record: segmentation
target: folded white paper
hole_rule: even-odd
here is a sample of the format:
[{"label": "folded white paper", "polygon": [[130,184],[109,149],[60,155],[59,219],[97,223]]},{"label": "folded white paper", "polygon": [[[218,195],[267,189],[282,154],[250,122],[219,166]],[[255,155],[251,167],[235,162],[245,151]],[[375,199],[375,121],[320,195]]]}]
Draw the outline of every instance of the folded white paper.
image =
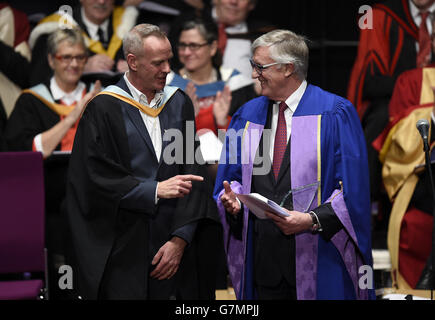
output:
[{"label": "folded white paper", "polygon": [[268,218],[265,213],[267,211],[275,214],[279,216],[286,217],[291,215],[277,204],[273,201],[257,193],[252,193],[250,194],[236,194],[237,198],[245,205],[249,208],[252,213],[261,219],[266,219]]},{"label": "folded white paper", "polygon": [[221,154],[223,144],[222,143],[218,138],[212,131],[209,130],[199,135],[200,145],[201,152],[203,157],[206,162],[215,162],[219,161]]}]

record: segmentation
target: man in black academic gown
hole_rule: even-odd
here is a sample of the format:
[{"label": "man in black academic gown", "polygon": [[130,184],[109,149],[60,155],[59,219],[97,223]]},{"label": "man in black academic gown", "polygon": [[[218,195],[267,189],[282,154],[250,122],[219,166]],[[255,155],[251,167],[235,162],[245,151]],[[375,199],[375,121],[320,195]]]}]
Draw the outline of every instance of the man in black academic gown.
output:
[{"label": "man in black academic gown", "polygon": [[141,24],[132,29],[123,40],[123,48],[129,70],[115,86],[110,86],[90,101],[83,115],[76,134],[70,165],[67,195],[68,218],[74,251],[73,268],[77,293],[86,299],[201,299],[201,279],[197,278],[201,268],[199,249],[204,250],[204,244],[197,243],[198,230],[208,218],[217,219],[216,212],[209,209],[210,191],[204,177],[200,154],[195,154],[199,143],[194,141],[194,113],[191,100],[183,92],[172,87],[165,86],[166,76],[170,71],[169,61],[172,55],[170,42],[157,26]]}]

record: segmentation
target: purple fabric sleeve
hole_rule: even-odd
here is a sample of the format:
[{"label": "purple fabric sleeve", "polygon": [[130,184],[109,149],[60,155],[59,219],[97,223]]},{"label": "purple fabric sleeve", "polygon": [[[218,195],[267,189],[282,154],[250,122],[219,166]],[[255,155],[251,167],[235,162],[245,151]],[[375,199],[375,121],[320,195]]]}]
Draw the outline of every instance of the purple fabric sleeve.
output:
[{"label": "purple fabric sleeve", "polygon": [[[318,122],[318,116],[293,117],[292,121],[291,148],[291,185],[293,189],[307,185],[318,181],[318,154],[317,150],[318,142]],[[296,278],[297,296],[298,300],[309,300],[316,299],[317,293],[317,265],[318,235],[314,235],[309,232],[304,232],[296,235]],[[303,203],[304,199],[298,199],[298,197],[304,197],[304,194],[293,194],[293,203]],[[317,192],[309,210],[318,206]],[[293,209],[298,210],[298,208]]]},{"label": "purple fabric sleeve", "polygon": [[332,208],[342,224],[344,228],[334,235],[331,240],[340,253],[345,265],[354,285],[357,299],[368,299],[368,290],[364,290],[360,289],[358,281],[359,277],[359,269],[363,264],[362,256],[358,248],[358,242],[356,236],[343,196],[343,192],[339,190],[335,190],[332,196],[326,201],[331,203]]},{"label": "purple fabric sleeve", "polygon": [[[226,220],[226,212],[224,207],[220,199],[224,192],[224,188],[219,194],[218,198],[217,203],[218,210],[223,228],[223,234],[225,250],[227,255],[227,259],[232,262],[228,264],[228,269],[232,282],[233,287],[238,297],[241,289],[241,281],[244,268],[244,258],[245,254],[243,250],[244,246],[243,241],[236,238],[231,234],[229,225]],[[236,193],[242,193],[242,186],[239,182],[235,181],[231,183],[232,190]],[[244,215],[247,215],[247,210],[245,210]],[[242,215],[242,212],[238,213]]]}]

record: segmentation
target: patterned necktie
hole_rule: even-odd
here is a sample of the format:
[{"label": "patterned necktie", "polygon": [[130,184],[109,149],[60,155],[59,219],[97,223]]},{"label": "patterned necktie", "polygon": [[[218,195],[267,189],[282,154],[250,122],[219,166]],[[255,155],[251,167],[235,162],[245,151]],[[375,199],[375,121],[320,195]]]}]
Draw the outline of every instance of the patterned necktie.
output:
[{"label": "patterned necktie", "polygon": [[284,114],[285,109],[286,110],[287,106],[285,102],[281,102],[279,106],[279,111],[277,127],[276,132],[274,145],[273,164],[273,172],[276,180],[278,177],[279,171],[285,152],[287,144],[287,126]]},{"label": "patterned necktie", "polygon": [[226,49],[227,39],[227,35],[225,30],[227,26],[223,23],[219,23],[218,26],[218,49],[222,56],[224,55],[225,47]]},{"label": "patterned necktie", "polygon": [[422,20],[419,28],[418,37],[419,51],[417,57],[417,67],[422,67],[426,66],[429,62],[429,58],[431,53],[431,40],[427,27],[427,18],[429,14],[429,12],[422,12],[420,13]]}]

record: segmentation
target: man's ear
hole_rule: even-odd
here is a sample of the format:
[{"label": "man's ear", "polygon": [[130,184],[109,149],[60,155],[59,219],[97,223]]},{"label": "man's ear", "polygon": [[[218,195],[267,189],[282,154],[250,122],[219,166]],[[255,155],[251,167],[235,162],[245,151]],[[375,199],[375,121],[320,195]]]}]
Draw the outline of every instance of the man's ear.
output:
[{"label": "man's ear", "polygon": [[286,77],[290,77],[293,73],[294,75],[295,68],[293,63],[289,63],[285,64],[285,71],[284,73]]},{"label": "man's ear", "polygon": [[130,53],[129,53],[126,60],[129,67],[132,71],[137,71],[137,58],[134,54]]}]

